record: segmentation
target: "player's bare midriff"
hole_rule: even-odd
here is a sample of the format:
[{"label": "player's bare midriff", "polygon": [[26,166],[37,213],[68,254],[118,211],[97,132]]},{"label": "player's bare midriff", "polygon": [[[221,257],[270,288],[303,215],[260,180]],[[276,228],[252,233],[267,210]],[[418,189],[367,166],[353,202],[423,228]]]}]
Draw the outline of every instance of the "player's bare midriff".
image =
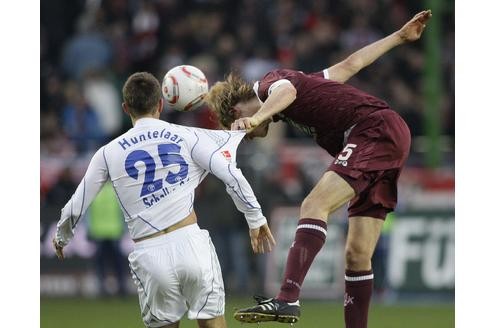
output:
[{"label": "player's bare midriff", "polygon": [[169,233],[173,231],[189,225],[197,223],[197,217],[194,210],[191,213],[182,220],[162,230],[149,235],[134,239],[133,240],[135,243],[145,240],[157,237],[158,236]]}]

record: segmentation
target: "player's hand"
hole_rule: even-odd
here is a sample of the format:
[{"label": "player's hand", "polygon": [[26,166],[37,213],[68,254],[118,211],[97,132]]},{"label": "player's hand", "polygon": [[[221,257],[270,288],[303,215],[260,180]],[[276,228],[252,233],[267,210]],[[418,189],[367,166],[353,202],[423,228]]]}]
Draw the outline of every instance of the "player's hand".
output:
[{"label": "player's hand", "polygon": [[63,246],[59,245],[55,238],[52,241],[55,251],[56,256],[61,260],[63,260],[64,259]]},{"label": "player's hand", "polygon": [[405,42],[411,42],[416,40],[420,38],[423,31],[426,26],[427,21],[431,18],[432,15],[431,10],[426,10],[417,14],[398,31],[399,37]]},{"label": "player's hand", "polygon": [[245,117],[235,120],[231,125],[231,130],[244,130],[248,133],[252,132],[260,123],[255,117]]},{"label": "player's hand", "polygon": [[269,253],[272,249],[272,248],[276,243],[274,238],[268,226],[268,224],[264,224],[264,225],[258,228],[254,229],[250,229],[249,234],[250,234],[251,244],[254,253],[265,253],[265,249]]}]

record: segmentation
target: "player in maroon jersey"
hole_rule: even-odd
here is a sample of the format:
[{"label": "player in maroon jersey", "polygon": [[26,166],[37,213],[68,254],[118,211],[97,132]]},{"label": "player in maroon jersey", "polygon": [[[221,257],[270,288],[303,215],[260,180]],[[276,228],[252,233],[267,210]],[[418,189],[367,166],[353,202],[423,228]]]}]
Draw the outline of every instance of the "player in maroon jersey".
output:
[{"label": "player in maroon jersey", "polygon": [[207,102],[218,115],[221,124],[234,130],[248,130],[250,137],[265,137],[272,121],[283,120],[314,137],[317,143],[335,158],[326,172],[302,203],[294,242],[289,250],[283,282],[279,294],[274,298],[266,299],[258,298],[255,306],[237,311],[234,316],[238,320],[244,322],[275,321],[295,323],[300,316],[299,295],[304,278],[313,260],[325,242],[328,215],[348,201],[349,227],[345,249],[345,284],[344,307],[346,328],[365,328],[367,324],[368,309],[372,291],[373,275],[371,268],[371,259],[386,215],[395,208],[397,197],[397,180],[408,156],[410,145],[410,132],[402,118],[383,101],[344,83],[360,70],[397,45],[419,39],[431,14],[429,10],[418,13],[398,31],[354,53],[345,60],[318,73],[307,74],[289,69],[277,69],[268,73],[252,87],[232,73],[225,81],[214,84],[207,97]]}]

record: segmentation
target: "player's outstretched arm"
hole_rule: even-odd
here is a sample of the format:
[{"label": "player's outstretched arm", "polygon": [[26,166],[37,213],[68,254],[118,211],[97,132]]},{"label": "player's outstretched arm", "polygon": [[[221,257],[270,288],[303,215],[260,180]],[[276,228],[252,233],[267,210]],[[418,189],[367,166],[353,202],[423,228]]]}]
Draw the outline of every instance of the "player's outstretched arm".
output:
[{"label": "player's outstretched arm", "polygon": [[91,203],[108,179],[108,174],[104,160],[102,147],[95,154],[91,160],[85,175],[81,182],[72,196],[62,210],[60,219],[57,224],[57,230],[52,242],[57,257],[63,261],[64,255],[63,249],[73,237],[75,228],[78,223]]},{"label": "player's outstretched arm", "polygon": [[199,166],[213,174],[225,183],[227,193],[229,194],[238,210],[243,213],[248,224],[252,248],[254,253],[263,253],[271,250],[275,242],[267,223],[266,217],[264,216],[259,203],[250,185],[236,164],[236,152],[239,144],[245,135],[245,133],[216,130],[209,130],[193,128],[196,137],[196,141],[191,141],[194,145],[191,151],[191,157]]},{"label": "player's outstretched arm", "polygon": [[431,10],[426,10],[417,14],[399,30],[355,52],[344,60],[326,69],[328,74],[325,74],[329,79],[343,83],[349,79],[363,68],[369,65],[381,56],[393,48],[404,43],[414,41],[420,38],[428,20],[430,19],[432,15]]}]

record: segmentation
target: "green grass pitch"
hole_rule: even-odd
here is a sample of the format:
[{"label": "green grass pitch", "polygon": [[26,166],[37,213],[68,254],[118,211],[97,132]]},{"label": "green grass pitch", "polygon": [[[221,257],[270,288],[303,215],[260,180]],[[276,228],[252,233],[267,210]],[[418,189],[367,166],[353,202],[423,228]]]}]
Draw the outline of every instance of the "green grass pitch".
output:
[{"label": "green grass pitch", "polygon": [[[40,314],[41,328],[110,328],[114,327],[123,328],[139,328],[144,327],[139,312],[137,296],[123,299],[98,299],[64,298],[57,299],[41,298],[40,303]],[[454,304],[424,304],[420,305],[389,305],[373,304],[369,316],[369,328],[454,328]],[[340,303],[333,302],[303,301],[302,306],[302,315],[300,321],[293,327],[297,328],[344,327],[342,307]],[[254,302],[247,298],[226,298],[226,320],[229,328],[241,327],[246,328],[254,328],[291,327],[287,324],[276,323],[242,324],[233,319],[234,308],[249,306]],[[183,319],[180,325],[183,328],[197,327],[196,322]]]}]

